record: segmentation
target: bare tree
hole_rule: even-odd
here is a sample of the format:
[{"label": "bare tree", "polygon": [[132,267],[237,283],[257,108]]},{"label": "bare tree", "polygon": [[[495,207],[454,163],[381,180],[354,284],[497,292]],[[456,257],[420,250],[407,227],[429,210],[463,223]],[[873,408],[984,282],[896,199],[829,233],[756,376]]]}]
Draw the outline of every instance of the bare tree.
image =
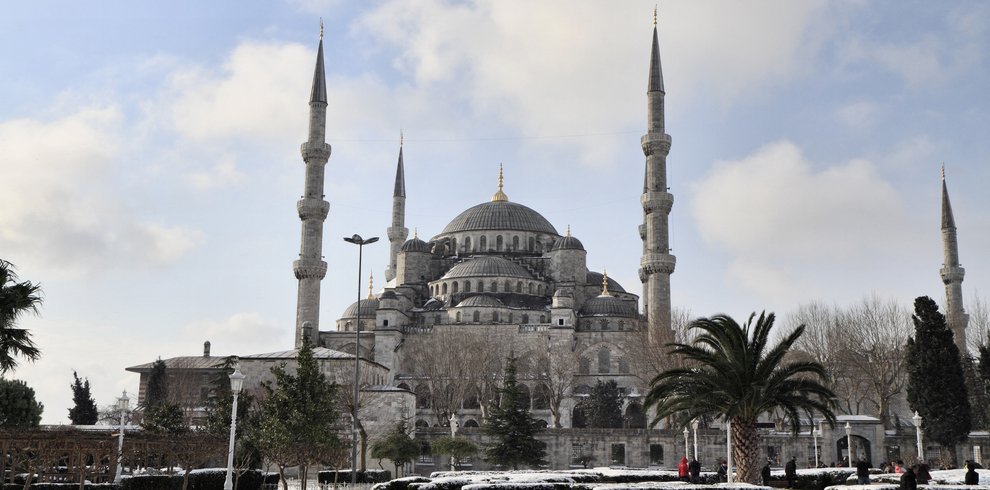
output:
[{"label": "bare tree", "polygon": [[[632,364],[635,375],[645,383],[649,383],[656,375],[675,366],[679,359],[667,355],[668,347],[664,340],[650,335],[647,328],[634,332],[632,340],[625,346],[625,351]],[[671,327],[673,331],[673,343],[690,343],[692,336],[689,326],[693,318],[690,310],[684,308],[674,307],[671,312]]]},{"label": "bare tree", "polygon": [[990,335],[990,309],[985,299],[982,298],[975,292],[967,303],[968,307],[969,321],[967,329],[967,347],[970,355],[978,355],[980,346],[986,344]]}]

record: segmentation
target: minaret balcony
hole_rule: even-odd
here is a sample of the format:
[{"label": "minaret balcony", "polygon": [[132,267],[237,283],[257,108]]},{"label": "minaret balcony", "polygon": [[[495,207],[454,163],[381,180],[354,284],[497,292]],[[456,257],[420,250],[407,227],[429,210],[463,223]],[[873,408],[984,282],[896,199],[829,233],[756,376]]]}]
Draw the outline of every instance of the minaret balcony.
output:
[{"label": "minaret balcony", "polygon": [[660,211],[666,214],[670,213],[673,203],[673,195],[667,192],[657,191],[650,191],[644,193],[641,197],[641,203],[645,212],[649,214],[656,211]]},{"label": "minaret balcony", "polygon": [[408,228],[404,227],[387,227],[387,236],[390,241],[395,241],[399,240],[404,241],[408,236]]},{"label": "minaret balcony", "polygon": [[314,142],[305,142],[301,144],[300,149],[304,162],[308,163],[326,164],[331,153],[331,145],[326,143]]},{"label": "minaret balcony", "polygon": [[303,258],[293,262],[293,268],[296,279],[309,279],[313,278],[321,280],[325,278],[327,270],[327,263],[322,260],[307,259]]},{"label": "minaret balcony", "polygon": [[297,203],[297,211],[301,220],[306,220],[315,218],[322,221],[326,219],[329,211],[329,203],[323,199],[311,198],[302,198]]},{"label": "minaret balcony", "polygon": [[641,137],[641,144],[645,155],[649,156],[658,153],[668,154],[671,146],[672,140],[671,135],[664,133],[647,133]]},{"label": "minaret balcony", "polygon": [[651,252],[643,255],[641,261],[641,265],[643,272],[647,275],[651,275],[656,273],[673,274],[676,263],[676,257],[670,254],[657,252]]},{"label": "minaret balcony", "polygon": [[940,269],[940,273],[943,283],[946,284],[959,283],[963,281],[965,273],[965,268],[958,266],[944,266]]},{"label": "minaret balcony", "polygon": [[640,238],[644,240],[646,239],[647,231],[647,225],[645,224],[640,224],[638,228]]}]

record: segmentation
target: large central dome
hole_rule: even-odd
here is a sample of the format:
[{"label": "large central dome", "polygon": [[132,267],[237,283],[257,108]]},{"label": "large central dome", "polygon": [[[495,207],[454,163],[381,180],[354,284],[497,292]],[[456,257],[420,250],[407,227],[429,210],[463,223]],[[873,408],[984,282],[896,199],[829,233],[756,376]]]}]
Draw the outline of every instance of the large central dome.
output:
[{"label": "large central dome", "polygon": [[527,206],[507,201],[494,201],[480,204],[466,210],[453,219],[442,231],[440,235],[468,231],[503,230],[512,230],[545,233],[557,235],[558,233],[548,220]]}]

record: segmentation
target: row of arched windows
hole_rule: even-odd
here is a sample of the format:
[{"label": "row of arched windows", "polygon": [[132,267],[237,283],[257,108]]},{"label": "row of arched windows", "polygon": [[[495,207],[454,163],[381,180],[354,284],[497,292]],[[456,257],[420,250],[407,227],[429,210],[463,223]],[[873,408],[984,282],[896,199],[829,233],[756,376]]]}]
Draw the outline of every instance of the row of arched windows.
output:
[{"label": "row of arched windows", "polygon": [[[522,393],[522,405],[534,410],[546,410],[550,408],[549,403],[549,395],[544,385],[540,384],[536,384],[532,389],[526,384],[518,384]],[[431,399],[429,385],[421,383],[416,385],[415,389],[412,390],[416,397],[416,409],[426,409],[431,408]],[[480,408],[480,404],[477,390],[471,390],[461,404],[463,409],[476,409]],[[410,389],[406,383],[400,383],[397,387],[408,390]]]},{"label": "row of arched windows", "polygon": [[[462,253],[480,252],[482,253],[492,251],[500,252],[505,251],[518,251],[520,250],[537,253],[543,253],[544,249],[550,246],[549,242],[545,244],[532,235],[523,242],[519,235],[496,235],[490,239],[488,235],[481,234],[473,237],[470,235],[463,237],[462,246],[458,248],[458,237],[451,237],[451,247],[456,251]],[[524,250],[520,248],[523,243],[527,246]]]},{"label": "row of arched windows", "polygon": [[[597,369],[596,374],[609,374],[613,372],[611,354],[608,349],[603,347],[597,353]],[[591,374],[591,367],[592,361],[586,357],[579,358],[578,369],[578,373],[586,375]],[[629,374],[630,370],[629,362],[624,358],[619,358],[616,366],[618,374]]]},{"label": "row of arched windows", "polygon": [[[470,318],[473,323],[480,323],[484,320],[493,323],[507,323],[511,324],[515,322],[516,317],[511,311],[503,315],[497,310],[491,311],[491,315],[482,315],[482,311],[476,310],[471,313]],[[460,311],[456,311],[454,318],[455,323],[462,323],[468,317]],[[521,324],[528,324],[530,320],[529,314],[521,314]],[[541,315],[538,320],[541,324],[546,322],[546,315]]]},{"label": "row of arched windows", "polygon": [[591,320],[581,320],[578,325],[578,331],[588,331],[599,330],[604,331],[615,330],[622,331],[630,329],[625,320],[612,321],[602,318],[601,319]]},{"label": "row of arched windows", "polygon": [[486,285],[485,281],[479,280],[473,284],[471,280],[465,280],[461,281],[453,280],[444,281],[441,283],[434,283],[431,287],[431,292],[433,296],[440,296],[462,292],[466,293],[470,292],[515,293],[535,295],[544,295],[547,289],[545,285],[539,282],[518,280],[514,282],[507,279],[500,283],[496,280],[489,281]]}]

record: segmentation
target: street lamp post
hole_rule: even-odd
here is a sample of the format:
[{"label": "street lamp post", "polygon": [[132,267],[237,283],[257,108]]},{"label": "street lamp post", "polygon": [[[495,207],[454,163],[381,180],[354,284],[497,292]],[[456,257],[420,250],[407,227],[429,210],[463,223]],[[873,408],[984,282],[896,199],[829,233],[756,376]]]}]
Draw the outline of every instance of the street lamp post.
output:
[{"label": "street lamp post", "polygon": [[815,468],[819,468],[819,453],[818,438],[819,432],[816,425],[813,424],[811,433],[812,433],[814,448],[814,453]]},{"label": "street lamp post", "polygon": [[361,319],[361,289],[363,249],[364,245],[370,244],[378,241],[379,237],[372,237],[364,240],[360,235],[355,234],[351,237],[343,237],[345,241],[359,246],[357,302],[357,313],[355,333],[355,347],[354,358],[355,358],[352,414],[352,466],[351,483],[356,484],[357,467],[358,437],[357,421],[359,390],[359,362]]},{"label": "street lamp post", "polygon": [[114,480],[114,484],[119,484],[122,478],[122,449],[124,434],[125,415],[128,408],[129,400],[125,390],[117,401],[117,407],[120,412],[120,420],[118,440],[118,444],[117,465]]},{"label": "street lamp post", "polygon": [[727,464],[726,475],[727,483],[733,483],[733,460],[731,428],[731,420],[726,416],[725,427],[726,432],[727,454],[726,460]]},{"label": "street lamp post", "polygon": [[699,422],[696,418],[691,423],[693,434],[693,439],[694,459],[698,461],[698,446],[697,433]]},{"label": "street lamp post", "polygon": [[684,449],[685,447],[684,453],[685,457],[689,455],[690,455],[689,448],[689,431],[687,427],[686,426],[683,430],[684,442]]},{"label": "street lamp post", "polygon": [[226,476],[224,484],[224,490],[233,490],[232,473],[235,438],[238,401],[238,396],[242,389],[245,376],[239,371],[239,367],[235,367],[234,372],[229,376],[231,387],[231,392],[233,397],[231,413],[231,419],[227,460],[227,467]]},{"label": "street lamp post", "polygon": [[924,458],[923,448],[922,433],[922,425],[923,419],[916,410],[912,418],[916,428],[917,461],[921,462]]},{"label": "street lamp post", "polygon": [[852,428],[849,422],[847,422],[844,427],[847,437],[847,446],[848,464],[849,468],[853,468],[853,462],[852,439]]}]

